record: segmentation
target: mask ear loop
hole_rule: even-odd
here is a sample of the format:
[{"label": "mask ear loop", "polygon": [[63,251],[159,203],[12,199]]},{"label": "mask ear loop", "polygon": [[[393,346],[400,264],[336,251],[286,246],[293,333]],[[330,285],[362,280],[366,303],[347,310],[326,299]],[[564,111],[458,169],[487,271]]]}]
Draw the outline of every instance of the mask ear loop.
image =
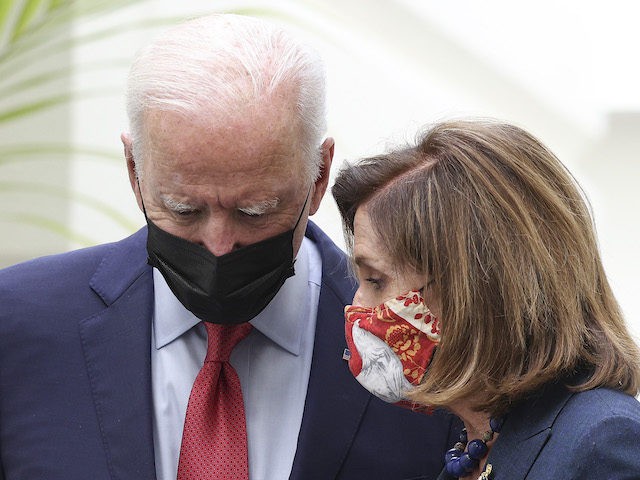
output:
[{"label": "mask ear loop", "polygon": [[312,187],[312,185],[310,185],[305,201],[301,210],[298,218],[292,230],[296,230],[298,226],[306,207],[308,200],[310,196],[310,192]]},{"label": "mask ear loop", "polygon": [[[295,231],[297,228],[304,212],[309,198],[312,185],[310,185],[306,198],[295,225],[292,230]],[[296,273],[293,272],[295,272],[294,267],[297,260],[297,258],[294,258],[290,267],[292,275]]]},{"label": "mask ear loop", "polygon": [[146,210],[143,197],[142,195],[141,188],[139,181],[139,178],[136,174],[136,181],[138,186],[141,202],[145,219],[146,220],[148,221],[148,216],[147,218]]}]

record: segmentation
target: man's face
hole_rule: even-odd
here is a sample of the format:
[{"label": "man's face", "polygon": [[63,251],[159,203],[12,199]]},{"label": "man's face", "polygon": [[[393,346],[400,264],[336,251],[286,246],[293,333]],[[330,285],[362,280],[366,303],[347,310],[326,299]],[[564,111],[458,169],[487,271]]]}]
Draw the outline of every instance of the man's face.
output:
[{"label": "man's face", "polygon": [[308,214],[314,214],[326,189],[334,142],[329,138],[323,145],[323,174],[313,185],[305,173],[297,123],[291,120],[289,110],[276,102],[267,106],[251,107],[221,119],[205,115],[193,118],[172,112],[151,111],[146,118],[145,158],[138,189],[133,168],[129,138],[123,135],[132,185],[140,206],[142,197],[148,218],[165,231],[203,246],[218,256],[276,235],[294,227],[309,191],[309,198],[294,237],[294,255],[298,251],[304,232]]}]

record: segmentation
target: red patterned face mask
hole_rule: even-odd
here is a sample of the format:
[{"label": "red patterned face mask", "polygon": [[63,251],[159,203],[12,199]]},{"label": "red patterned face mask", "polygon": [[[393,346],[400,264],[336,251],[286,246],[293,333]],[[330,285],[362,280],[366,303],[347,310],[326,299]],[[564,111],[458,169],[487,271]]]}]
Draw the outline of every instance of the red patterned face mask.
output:
[{"label": "red patterned face mask", "polygon": [[406,391],[420,384],[440,340],[439,320],[428,310],[420,291],[411,291],[373,308],[350,305],[345,307],[345,331],[349,352],[349,368],[359,383],[376,396],[389,403],[395,403],[411,408],[415,406],[406,400]]}]

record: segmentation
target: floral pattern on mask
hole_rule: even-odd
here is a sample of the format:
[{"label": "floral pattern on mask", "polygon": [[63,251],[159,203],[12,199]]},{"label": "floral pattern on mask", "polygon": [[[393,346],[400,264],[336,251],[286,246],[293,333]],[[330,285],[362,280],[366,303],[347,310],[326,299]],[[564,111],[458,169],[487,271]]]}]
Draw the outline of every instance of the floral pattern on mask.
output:
[{"label": "floral pattern on mask", "polygon": [[373,394],[390,403],[402,403],[405,399],[406,393],[413,386],[420,385],[440,339],[439,320],[429,312],[420,291],[410,291],[373,308],[352,305],[345,307],[345,333],[350,352],[349,367],[356,379]]}]

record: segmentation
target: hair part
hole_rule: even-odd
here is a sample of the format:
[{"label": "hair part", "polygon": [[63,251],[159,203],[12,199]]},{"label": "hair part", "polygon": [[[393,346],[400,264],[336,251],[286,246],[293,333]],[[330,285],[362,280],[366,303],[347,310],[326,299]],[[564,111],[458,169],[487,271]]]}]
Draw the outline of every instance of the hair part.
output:
[{"label": "hair part", "polygon": [[442,341],[422,385],[411,394],[414,400],[428,405],[447,407],[461,400],[472,402],[472,408],[495,414],[504,413],[510,405],[549,383],[575,377],[576,372],[588,372],[575,389],[582,390],[605,386],[636,395],[640,386],[640,354],[629,333],[604,271],[589,209],[579,185],[559,160],[535,137],[515,126],[488,120],[446,121],[430,128],[415,145],[348,165],[339,173],[332,191],[342,216],[349,249],[353,244],[353,221],[356,210],[365,203],[374,229],[392,260],[429,275],[442,307]]},{"label": "hair part", "polygon": [[324,66],[317,52],[274,25],[254,18],[229,14],[215,14],[186,22],[167,31],[153,42],[139,51],[132,65],[128,79],[126,100],[137,174],[141,174],[146,151],[145,130],[145,117],[149,111],[171,111],[190,116],[198,115],[224,125],[226,118],[250,104],[263,104],[268,106],[270,96],[284,93],[290,96],[299,126],[303,156],[308,163],[306,173],[314,182],[319,176],[322,163],[321,143],[326,130],[326,102]]}]

